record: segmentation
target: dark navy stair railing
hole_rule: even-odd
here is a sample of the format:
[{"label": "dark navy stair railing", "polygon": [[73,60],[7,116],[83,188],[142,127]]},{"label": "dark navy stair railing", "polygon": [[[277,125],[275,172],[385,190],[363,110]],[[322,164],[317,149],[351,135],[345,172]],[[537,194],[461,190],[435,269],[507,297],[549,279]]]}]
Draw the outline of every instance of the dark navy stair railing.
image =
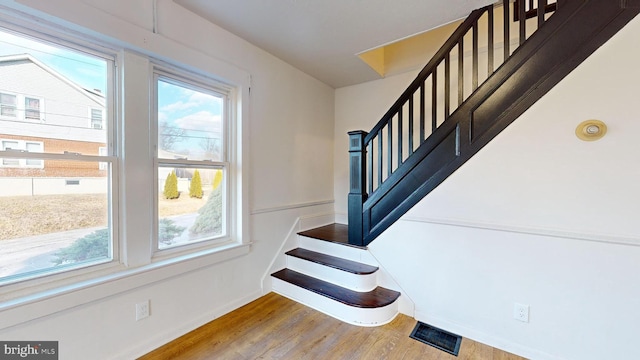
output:
[{"label": "dark navy stair railing", "polygon": [[637,0],[503,0],[501,4],[493,5],[473,11],[451,36],[371,131],[354,131],[349,133],[350,173],[350,189],[348,201],[349,243],[365,247],[512,122],[636,15],[640,9]]}]

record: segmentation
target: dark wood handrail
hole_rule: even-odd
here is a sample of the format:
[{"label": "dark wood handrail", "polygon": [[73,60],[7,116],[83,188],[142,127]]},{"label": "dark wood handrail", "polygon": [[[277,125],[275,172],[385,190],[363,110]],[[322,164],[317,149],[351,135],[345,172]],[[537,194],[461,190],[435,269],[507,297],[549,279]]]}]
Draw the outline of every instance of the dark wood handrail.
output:
[{"label": "dark wood handrail", "polygon": [[[503,10],[488,6],[474,11],[459,26],[369,133],[362,131],[350,132],[350,147],[349,242],[364,247],[438,185],[520,115],[591,52],[640,12],[640,0],[623,0],[619,2],[575,0],[502,0]],[[583,23],[585,17],[591,19],[598,27]]]},{"label": "dark wood handrail", "polygon": [[397,113],[402,105],[404,105],[408,100],[420,87],[433,72],[436,67],[441,63],[454,47],[458,46],[459,41],[489,9],[493,9],[493,4],[480,9],[474,10],[464,22],[458,26],[458,27],[445,43],[421,71],[414,80],[385,114],[381,119],[373,128],[365,139],[365,144],[369,144],[379,131],[387,125],[388,119]]}]

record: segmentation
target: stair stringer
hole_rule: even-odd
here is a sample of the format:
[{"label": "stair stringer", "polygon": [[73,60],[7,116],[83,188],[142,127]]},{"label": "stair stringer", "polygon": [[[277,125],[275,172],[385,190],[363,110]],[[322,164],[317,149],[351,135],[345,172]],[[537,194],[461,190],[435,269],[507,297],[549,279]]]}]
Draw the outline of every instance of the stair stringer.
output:
[{"label": "stair stringer", "polygon": [[315,214],[297,217],[288,232],[281,242],[278,250],[270,262],[262,276],[260,282],[263,296],[264,295],[272,291],[272,279],[271,274],[286,267],[286,258],[285,253],[299,246],[299,239],[298,232],[330,224],[334,222],[335,215],[331,213],[318,213],[320,214]]},{"label": "stair stringer", "polygon": [[638,1],[600,1],[566,0],[555,14],[523,44],[420,146],[363,204],[363,244],[368,244],[379,235],[474,155],[616,33],[640,12]]}]

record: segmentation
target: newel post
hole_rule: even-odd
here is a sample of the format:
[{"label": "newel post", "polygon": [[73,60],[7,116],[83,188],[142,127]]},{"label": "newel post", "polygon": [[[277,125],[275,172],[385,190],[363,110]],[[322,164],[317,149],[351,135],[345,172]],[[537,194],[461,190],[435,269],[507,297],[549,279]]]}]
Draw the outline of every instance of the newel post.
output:
[{"label": "newel post", "polygon": [[364,246],[363,231],[363,202],[367,199],[366,186],[366,149],[364,140],[368,133],[364,131],[349,131],[349,153],[350,175],[350,191],[348,197],[348,229],[349,243],[353,245]]}]

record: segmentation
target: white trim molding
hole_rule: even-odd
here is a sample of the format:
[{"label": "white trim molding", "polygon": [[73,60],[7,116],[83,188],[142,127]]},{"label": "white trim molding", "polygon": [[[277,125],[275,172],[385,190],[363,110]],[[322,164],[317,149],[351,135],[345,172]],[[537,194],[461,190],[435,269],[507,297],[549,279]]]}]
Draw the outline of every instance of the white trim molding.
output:
[{"label": "white trim molding", "polygon": [[309,207],[322,205],[333,204],[334,200],[330,198],[329,200],[325,200],[309,202],[300,203],[285,205],[278,206],[265,208],[255,209],[250,212],[250,215],[255,215],[273,212],[288,210]]},{"label": "white trim molding", "polygon": [[399,220],[401,221],[429,223],[434,224],[472,228],[499,231],[562,238],[596,242],[617,244],[621,245],[640,246],[640,238],[629,236],[614,235],[608,234],[585,233],[568,230],[529,226],[493,223],[473,221],[457,219],[435,218],[411,216],[404,216]]}]

